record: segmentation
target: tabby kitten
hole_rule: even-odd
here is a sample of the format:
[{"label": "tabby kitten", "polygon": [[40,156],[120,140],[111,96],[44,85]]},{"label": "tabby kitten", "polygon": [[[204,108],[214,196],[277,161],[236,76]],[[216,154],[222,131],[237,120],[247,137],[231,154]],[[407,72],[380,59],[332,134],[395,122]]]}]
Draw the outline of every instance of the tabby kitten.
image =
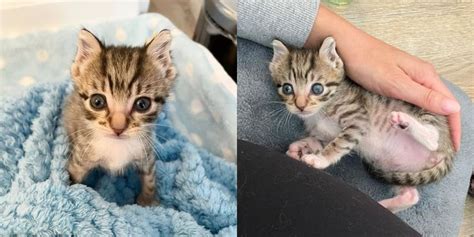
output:
[{"label": "tabby kitten", "polygon": [[80,183],[92,168],[101,167],[113,174],[120,174],[130,164],[134,165],[139,172],[142,186],[140,194],[136,200],[139,205],[145,206],[159,204],[155,197],[155,159],[153,149],[155,120],[170,92],[176,73],[170,57],[171,36],[169,30],[163,30],[148,43],[142,47],[106,46],[100,41],[88,30],[82,29],[79,34],[76,56],[71,68],[74,89],[66,104],[64,118],[65,125],[70,142],[70,156],[67,168],[73,183]]},{"label": "tabby kitten", "polygon": [[300,160],[317,169],[323,169],[337,162],[345,155],[353,151],[358,152],[373,174],[389,183],[396,185],[396,196],[378,202],[393,212],[401,211],[416,204],[420,198],[415,186],[437,181],[446,175],[451,169],[454,155],[446,118],[429,112],[408,103],[374,94],[364,89],[345,77],[343,63],[336,51],[336,44],[333,38],[329,37],[324,40],[319,51],[303,49],[288,49],[278,40],[273,41],[274,55],[269,68],[279,95],[290,112],[297,115],[303,119],[308,136],[291,144],[287,152],[290,157]]}]

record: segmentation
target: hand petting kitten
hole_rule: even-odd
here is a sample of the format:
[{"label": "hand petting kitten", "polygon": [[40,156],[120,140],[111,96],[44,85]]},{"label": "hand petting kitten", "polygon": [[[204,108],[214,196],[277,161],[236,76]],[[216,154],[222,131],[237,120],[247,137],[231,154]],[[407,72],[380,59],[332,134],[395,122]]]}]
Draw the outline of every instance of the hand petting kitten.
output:
[{"label": "hand petting kitten", "polygon": [[345,64],[346,74],[358,84],[366,89],[381,95],[402,100],[438,114],[447,116],[452,141],[455,149],[459,150],[461,143],[461,129],[460,106],[456,99],[441,80],[433,65],[394,47],[370,35],[356,27],[343,18],[321,5],[309,36],[305,44],[305,48],[313,48],[319,46],[325,38],[330,36],[338,40],[338,51]]},{"label": "hand petting kitten", "polygon": [[446,117],[431,113],[417,106],[398,100],[378,95],[366,90],[345,76],[344,65],[336,50],[336,42],[331,36],[324,40],[319,50],[309,49],[294,49],[288,48],[278,40],[273,40],[274,54],[269,68],[279,95],[290,112],[299,116],[304,122],[308,136],[291,144],[288,149],[287,155],[317,169],[324,169],[336,163],[346,155],[352,152],[359,153],[372,174],[386,182],[396,185],[396,193],[395,197],[380,201],[380,204],[394,212],[400,211],[418,203],[419,197],[416,186],[434,182],[442,178],[450,171],[455,153]]}]

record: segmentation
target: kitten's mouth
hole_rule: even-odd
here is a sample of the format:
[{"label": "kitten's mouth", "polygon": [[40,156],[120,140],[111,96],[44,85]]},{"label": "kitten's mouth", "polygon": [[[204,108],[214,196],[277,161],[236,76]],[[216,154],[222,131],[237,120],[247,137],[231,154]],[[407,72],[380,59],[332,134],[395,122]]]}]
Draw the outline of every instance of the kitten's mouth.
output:
[{"label": "kitten's mouth", "polygon": [[129,137],[128,135],[122,134],[118,135],[114,134],[106,134],[105,136],[109,138],[120,140],[128,139]]}]

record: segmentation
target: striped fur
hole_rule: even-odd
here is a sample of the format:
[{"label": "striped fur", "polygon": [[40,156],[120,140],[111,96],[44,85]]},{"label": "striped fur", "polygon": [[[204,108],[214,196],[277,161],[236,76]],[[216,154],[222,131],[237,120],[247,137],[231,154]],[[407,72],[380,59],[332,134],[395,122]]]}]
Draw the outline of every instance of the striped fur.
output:
[{"label": "striped fur", "polygon": [[[140,175],[142,183],[142,191],[136,202],[141,205],[151,205],[157,203],[155,199],[155,173],[154,122],[171,90],[176,74],[175,69],[171,61],[170,51],[171,37],[170,32],[166,30],[161,32],[147,44],[142,47],[114,46],[106,46],[101,42],[90,32],[84,29],[79,34],[78,47],[76,57],[71,69],[71,73],[74,84],[74,89],[67,102],[64,114],[65,125],[70,142],[70,156],[68,164],[68,169],[72,183],[80,183],[91,169],[99,166],[114,174],[120,174],[127,166],[132,165],[136,167]],[[98,94],[104,96],[107,105],[101,109],[93,108],[91,104],[92,96]],[[148,110],[138,111],[135,106],[139,98],[146,98],[151,104]],[[121,131],[117,136],[116,127],[118,123],[121,127]]]},{"label": "striped fur", "polygon": [[[370,169],[371,173],[389,183],[397,185],[414,186],[434,182],[442,178],[451,170],[455,153],[451,141],[447,121],[444,116],[435,115],[408,103],[374,94],[362,88],[344,76],[344,69],[342,61],[335,50],[335,40],[325,40],[319,51],[312,49],[296,49],[288,48],[278,41],[274,41],[274,55],[269,67],[279,95],[289,111],[300,116],[305,121],[306,129],[310,137],[324,145],[324,149],[314,151],[310,154],[296,153],[290,149],[287,154],[295,155],[300,159],[317,168],[324,168],[339,161],[343,156],[351,152],[359,152]],[[397,163],[397,159],[402,159],[392,154],[404,154],[403,148],[385,141],[401,141],[424,150],[419,154],[428,154],[425,166],[416,170]],[[412,125],[408,128],[404,128],[402,124],[393,125],[393,116],[397,114],[403,114],[405,118],[413,118],[421,124],[422,131],[432,132],[440,137],[436,140],[431,142],[436,145],[436,150],[430,150],[423,146],[413,137],[420,136]],[[311,92],[311,86],[318,82],[324,86],[324,93],[317,95]],[[294,89],[294,93],[290,95],[283,93],[282,86],[290,83]],[[304,106],[304,111],[296,106],[299,100]],[[402,141],[408,136],[415,142]],[[307,143],[303,142],[301,146],[307,147]],[[321,161],[327,162],[321,165]],[[411,136],[406,134],[410,132]]]}]

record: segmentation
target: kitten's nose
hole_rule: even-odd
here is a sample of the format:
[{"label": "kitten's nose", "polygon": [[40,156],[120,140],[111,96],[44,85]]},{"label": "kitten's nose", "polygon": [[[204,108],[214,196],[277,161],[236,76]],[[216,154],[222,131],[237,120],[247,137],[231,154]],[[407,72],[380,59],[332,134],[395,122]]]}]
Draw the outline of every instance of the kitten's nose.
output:
[{"label": "kitten's nose", "polygon": [[305,108],[307,104],[306,98],[303,96],[297,96],[295,106],[296,104],[296,106],[300,111],[304,111]]},{"label": "kitten's nose", "polygon": [[113,113],[111,117],[110,125],[115,134],[118,136],[127,128],[128,122],[125,114],[123,113]]},{"label": "kitten's nose", "polygon": [[304,111],[305,107],[306,106],[300,106],[296,104],[296,106],[302,113]]},{"label": "kitten's nose", "polygon": [[115,134],[118,136],[126,129],[120,129],[112,128]]}]

